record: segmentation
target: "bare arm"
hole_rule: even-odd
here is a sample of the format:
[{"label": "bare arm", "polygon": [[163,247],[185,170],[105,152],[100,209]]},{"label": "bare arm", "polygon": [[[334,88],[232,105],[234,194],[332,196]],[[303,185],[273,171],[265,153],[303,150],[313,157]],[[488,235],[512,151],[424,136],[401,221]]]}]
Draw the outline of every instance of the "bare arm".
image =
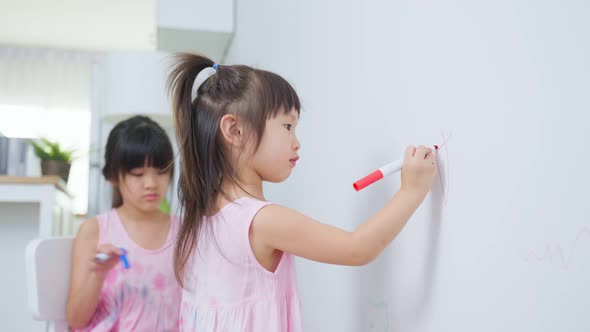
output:
[{"label": "bare arm", "polygon": [[74,328],[81,328],[87,325],[94,314],[99,301],[99,298],[105,277],[109,270],[117,263],[117,259],[116,255],[120,253],[119,249],[109,245],[101,246],[98,251],[111,254],[112,258],[103,263],[94,262],[94,258],[97,252],[98,237],[99,233],[98,222],[96,219],[90,219],[82,224],[74,242],[72,261],[72,267],[70,281],[70,289],[67,302],[67,319],[70,326]]},{"label": "bare arm", "polygon": [[369,263],[381,253],[385,248],[401,231],[411,216],[423,201],[434,179],[435,172],[434,157],[431,150],[425,147],[416,148],[410,147],[406,150],[406,156],[402,178],[402,189],[378,212],[363,223],[352,233],[317,221],[288,208],[276,205],[271,205],[262,209],[253,220],[251,231],[251,241],[261,243],[269,252],[276,249],[302,257],[321,262],[343,265],[363,265]]}]

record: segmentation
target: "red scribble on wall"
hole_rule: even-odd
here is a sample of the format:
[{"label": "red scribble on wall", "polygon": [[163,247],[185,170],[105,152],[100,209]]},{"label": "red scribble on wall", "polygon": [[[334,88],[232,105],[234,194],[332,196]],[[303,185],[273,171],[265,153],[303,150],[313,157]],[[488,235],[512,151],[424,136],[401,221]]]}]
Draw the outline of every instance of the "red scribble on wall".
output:
[{"label": "red scribble on wall", "polygon": [[[443,200],[443,204],[446,206],[448,202],[449,184],[450,168],[448,150],[448,141],[452,136],[452,132],[447,135],[443,133],[441,135],[443,143],[438,145],[438,149],[436,154],[436,158],[438,174],[438,178],[440,183]],[[441,166],[441,153],[444,148],[444,160],[445,162],[444,173],[442,173]]]},{"label": "red scribble on wall", "polygon": [[574,256],[578,251],[578,247],[581,241],[585,238],[590,238],[590,227],[584,227],[577,234],[568,252],[559,244],[546,244],[543,254],[539,254],[534,251],[532,249],[524,260],[528,262],[534,261],[539,263],[548,262],[553,263],[555,260],[563,270],[567,271],[571,265]]}]

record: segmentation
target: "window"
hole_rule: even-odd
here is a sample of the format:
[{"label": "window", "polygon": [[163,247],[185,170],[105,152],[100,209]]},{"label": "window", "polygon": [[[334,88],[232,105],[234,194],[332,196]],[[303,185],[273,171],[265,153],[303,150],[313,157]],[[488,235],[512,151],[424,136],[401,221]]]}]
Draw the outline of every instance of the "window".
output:
[{"label": "window", "polygon": [[57,141],[66,148],[76,149],[77,159],[73,160],[68,183],[68,188],[74,196],[73,212],[77,214],[86,214],[88,203],[89,148],[90,140],[91,118],[91,111],[75,110],[64,111],[39,107],[29,107],[13,105],[0,105],[0,132],[9,137],[37,138],[42,136]]}]

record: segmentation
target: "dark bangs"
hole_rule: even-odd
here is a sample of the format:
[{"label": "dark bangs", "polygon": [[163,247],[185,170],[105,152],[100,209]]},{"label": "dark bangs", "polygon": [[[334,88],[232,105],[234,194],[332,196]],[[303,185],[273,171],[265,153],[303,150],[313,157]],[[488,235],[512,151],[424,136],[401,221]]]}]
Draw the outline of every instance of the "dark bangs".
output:
[{"label": "dark bangs", "polygon": [[254,70],[254,74],[256,77],[256,89],[262,105],[259,105],[265,114],[266,118],[265,120],[277,116],[279,112],[288,113],[294,108],[299,116],[301,106],[298,96],[293,87],[282,77],[274,73],[262,70]]},{"label": "dark bangs", "polygon": [[126,139],[122,140],[113,153],[114,167],[122,173],[126,173],[135,168],[140,168],[145,166],[152,167],[162,170],[166,169],[170,167],[173,159],[172,149],[165,140],[160,137],[151,128],[143,126],[135,128],[126,135]]},{"label": "dark bangs", "polygon": [[135,168],[140,168],[145,166],[152,167],[162,170],[169,170],[173,175],[173,150],[169,139],[164,130],[152,120],[146,117],[141,116],[137,116],[121,123],[113,129],[107,143],[107,148],[105,154],[109,158],[105,158],[106,162],[103,173],[107,179],[116,180],[119,174],[126,174]]}]

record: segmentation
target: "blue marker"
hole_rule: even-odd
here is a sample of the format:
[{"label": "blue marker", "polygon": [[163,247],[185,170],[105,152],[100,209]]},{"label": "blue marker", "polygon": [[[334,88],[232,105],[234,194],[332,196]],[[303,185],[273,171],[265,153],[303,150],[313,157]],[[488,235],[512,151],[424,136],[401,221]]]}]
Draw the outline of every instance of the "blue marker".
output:
[{"label": "blue marker", "polygon": [[123,253],[120,257],[121,260],[126,270],[130,268],[130,264],[127,258],[127,252],[124,248],[120,248],[123,252]]}]

